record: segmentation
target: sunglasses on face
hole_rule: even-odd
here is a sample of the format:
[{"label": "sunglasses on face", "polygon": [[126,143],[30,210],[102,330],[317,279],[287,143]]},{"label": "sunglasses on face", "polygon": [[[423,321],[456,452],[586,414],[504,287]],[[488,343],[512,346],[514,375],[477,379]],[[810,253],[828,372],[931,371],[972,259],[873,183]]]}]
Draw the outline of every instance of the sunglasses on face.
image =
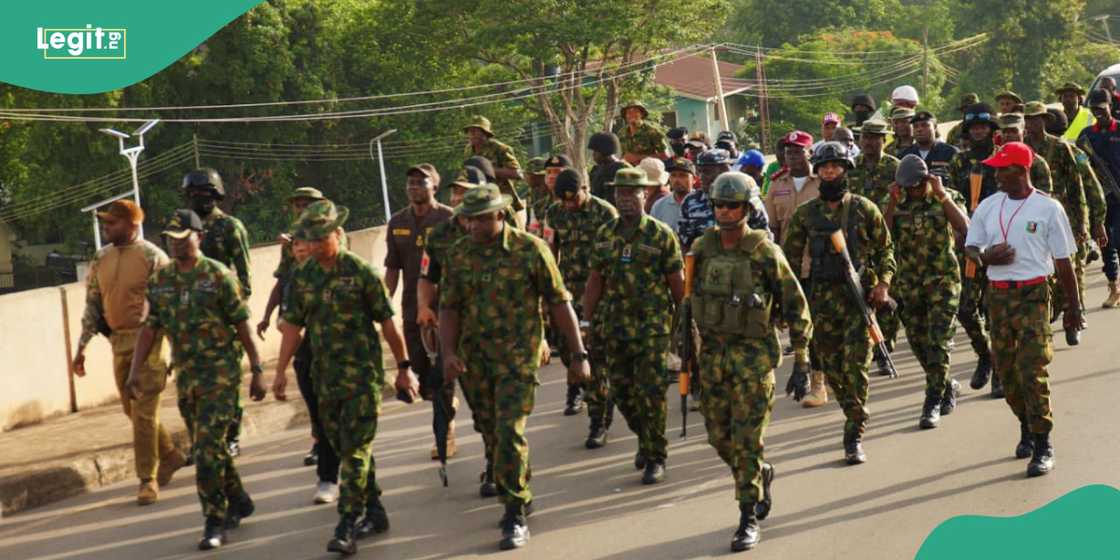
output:
[{"label": "sunglasses on face", "polygon": [[964,121],[967,122],[978,119],[983,120],[991,120],[991,114],[987,112],[983,112],[981,113],[967,113],[964,117]]},{"label": "sunglasses on face", "polygon": [[743,202],[717,201],[713,201],[714,208],[719,209],[726,209],[733,210],[742,208],[744,204]]}]

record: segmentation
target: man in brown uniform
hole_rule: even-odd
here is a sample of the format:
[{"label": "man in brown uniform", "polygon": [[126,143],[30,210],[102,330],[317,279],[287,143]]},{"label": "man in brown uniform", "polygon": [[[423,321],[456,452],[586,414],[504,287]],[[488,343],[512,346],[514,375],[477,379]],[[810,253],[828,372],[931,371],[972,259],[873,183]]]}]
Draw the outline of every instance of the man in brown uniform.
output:
[{"label": "man in brown uniform", "polygon": [[167,354],[162,345],[162,338],[156,341],[148,358],[139,369],[141,394],[140,398],[133,398],[124,390],[139,332],[149,311],[146,302],[148,277],[156,270],[168,264],[170,260],[161,249],[139,237],[138,232],[145,214],[134,202],[119,199],[98,214],[108,245],[99,250],[93,260],[88,274],[86,305],[82,320],[82,332],[73,364],[75,375],[85,376],[85,349],[92,338],[100,332],[108,337],[112,348],[114,374],[124,413],[129,417],[133,425],[135,466],[140,483],[137,500],[141,506],[157,502],[159,487],[169,484],[175,471],[184,465],[186,458],[174,445],[158,418],[160,395],[166,384],[168,373]]},{"label": "man in brown uniform", "polygon": [[[423,345],[420,326],[417,321],[417,289],[425,241],[435,226],[449,220],[453,209],[435,200],[434,195],[439,186],[440,178],[433,164],[423,163],[410,168],[407,172],[407,194],[410,205],[394,214],[388,222],[387,233],[387,252],[384,264],[386,270],[385,283],[391,298],[396,293],[403,272],[402,303],[404,335],[412,369],[420,379],[420,395],[435,405],[436,390],[442,390],[445,394],[444,402],[449,403],[449,415],[454,418],[456,406],[453,384],[444,385],[442,375],[430,361]],[[456,450],[453,419],[449,426],[447,438],[447,457],[454,457]],[[434,444],[430,454],[433,460],[440,458]]]}]

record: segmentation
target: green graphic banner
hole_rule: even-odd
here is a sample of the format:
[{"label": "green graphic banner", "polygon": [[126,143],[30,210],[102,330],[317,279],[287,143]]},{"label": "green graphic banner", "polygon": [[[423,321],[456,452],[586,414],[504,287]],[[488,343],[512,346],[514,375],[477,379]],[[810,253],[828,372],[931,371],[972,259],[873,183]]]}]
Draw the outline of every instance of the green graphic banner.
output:
[{"label": "green graphic banner", "polygon": [[124,0],[96,1],[84,0],[57,0],[43,4],[36,2],[9,2],[4,5],[4,16],[0,24],[0,48],[5,63],[0,66],[0,81],[31,89],[57,93],[84,94],[102,92],[121,88],[143,80],[158,72],[195,48],[228,23],[258,4],[261,0],[198,0],[191,2]]}]

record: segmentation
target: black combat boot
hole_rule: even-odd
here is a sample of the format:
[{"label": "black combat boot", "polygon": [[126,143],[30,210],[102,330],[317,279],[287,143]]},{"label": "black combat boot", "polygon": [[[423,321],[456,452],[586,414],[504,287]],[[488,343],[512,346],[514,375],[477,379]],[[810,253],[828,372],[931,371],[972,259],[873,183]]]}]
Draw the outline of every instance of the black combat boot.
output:
[{"label": "black combat boot", "polygon": [[990,399],[1002,399],[1005,397],[1005,393],[1004,388],[1000,379],[998,375],[994,375],[991,379],[991,386]]},{"label": "black combat boot", "polygon": [[950,378],[950,381],[940,402],[940,412],[942,416],[946,416],[952,413],[956,409],[957,401],[961,391],[960,384],[957,380]]},{"label": "black combat boot", "polygon": [[922,412],[919,423],[920,429],[932,429],[938,427],[940,419],[940,406],[942,398],[937,395],[927,395],[923,405]]},{"label": "black combat boot", "polygon": [[760,539],[760,530],[755,512],[755,504],[747,502],[740,502],[740,524],[733,536],[730,547],[732,552],[740,552],[749,550],[755,547]]},{"label": "black combat boot", "polygon": [[874,349],[874,360],[877,365],[877,373],[881,376],[887,376],[891,375],[891,369],[889,364],[887,361],[887,356],[882,353],[877,345]]},{"label": "black combat boot", "polygon": [[309,452],[304,456],[303,461],[304,466],[314,466],[318,464],[319,458],[319,444],[316,442],[311,448]]},{"label": "black combat boot", "polygon": [[861,436],[857,433],[845,436],[845,460],[848,465],[856,465],[866,462],[866,455],[862,447],[861,440]]},{"label": "black combat boot", "polygon": [[572,416],[577,415],[583,410],[583,396],[582,387],[578,384],[569,384],[566,400],[566,405],[563,414],[566,416]]},{"label": "black combat boot", "polygon": [[1028,426],[1025,422],[1020,422],[1020,439],[1015,449],[1015,454],[1016,458],[1023,459],[1031,457],[1034,453],[1034,437]]},{"label": "black combat boot", "polygon": [[1042,476],[1050,473],[1054,466],[1054,451],[1049,438],[1049,433],[1044,434],[1033,434],[1034,438],[1034,445],[1033,456],[1027,468],[1027,477],[1033,477]]},{"label": "black combat boot", "polygon": [[368,501],[366,507],[365,514],[361,520],[356,526],[356,538],[361,539],[369,536],[373,534],[378,534],[386,532],[390,526],[388,517],[385,509],[378,496],[373,496]]},{"label": "black combat boot", "polygon": [[251,516],[255,511],[255,504],[247,493],[243,492],[238,496],[229,498],[224,527],[229,530],[238,528],[242,519]]},{"label": "black combat boot", "polygon": [[354,555],[357,551],[357,537],[356,533],[357,515],[343,515],[335,529],[334,536],[327,544],[327,551],[332,552],[339,553],[345,556]]},{"label": "black combat boot", "polygon": [[225,522],[220,519],[207,517],[204,527],[204,534],[198,545],[199,550],[210,550],[218,548],[226,543],[226,535],[224,527]]},{"label": "black combat boot", "polygon": [[596,418],[591,421],[588,437],[585,442],[585,447],[589,449],[595,449],[603,447],[607,441],[607,428],[604,421],[600,418]]},{"label": "black combat boot", "polygon": [[649,485],[660,483],[665,480],[665,464],[664,460],[657,460],[647,459],[645,466],[643,475],[641,479],[642,484]]},{"label": "black combat boot", "polygon": [[636,470],[643,470],[645,467],[647,462],[645,457],[641,453],[641,451],[638,451],[635,457],[634,461],[634,465]]},{"label": "black combat boot", "polygon": [[755,514],[758,521],[765,520],[771,510],[772,504],[771,484],[775,475],[774,467],[770,463],[764,462],[761,471],[763,491],[761,500],[755,504]]},{"label": "black combat boot", "polygon": [[530,532],[528,527],[524,509],[520,503],[511,503],[506,506],[505,515],[502,520],[501,529],[501,539],[499,544],[500,550],[508,550],[520,548],[526,545],[530,537]]},{"label": "black combat boot", "polygon": [[481,482],[479,491],[481,498],[489,498],[497,496],[497,488],[493,476],[493,466],[488,462],[485,470],[480,476],[480,482]]},{"label": "black combat boot", "polygon": [[1066,342],[1068,346],[1075,346],[1079,345],[1080,341],[1080,329],[1075,327],[1070,329],[1065,329],[1065,336]]},{"label": "black combat boot", "polygon": [[970,381],[970,387],[975,390],[983,388],[988,382],[991,377],[992,372],[990,354],[982,354],[978,359],[976,367]]}]

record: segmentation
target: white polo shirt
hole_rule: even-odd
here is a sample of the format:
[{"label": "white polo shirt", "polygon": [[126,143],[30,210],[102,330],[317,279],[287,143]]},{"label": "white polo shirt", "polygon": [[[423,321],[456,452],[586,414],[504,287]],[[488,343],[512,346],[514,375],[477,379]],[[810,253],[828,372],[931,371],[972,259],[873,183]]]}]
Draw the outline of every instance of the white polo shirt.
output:
[{"label": "white polo shirt", "polygon": [[1053,259],[1068,258],[1077,251],[1068,219],[1060,203],[1037,190],[1033,190],[1027,198],[1019,200],[1010,199],[1004,191],[996,193],[983,200],[974,212],[968,231],[966,246],[976,246],[982,250],[999,243],[1008,243],[1015,251],[1014,259],[1010,265],[988,265],[987,278],[993,281],[1023,281],[1054,274]]}]

